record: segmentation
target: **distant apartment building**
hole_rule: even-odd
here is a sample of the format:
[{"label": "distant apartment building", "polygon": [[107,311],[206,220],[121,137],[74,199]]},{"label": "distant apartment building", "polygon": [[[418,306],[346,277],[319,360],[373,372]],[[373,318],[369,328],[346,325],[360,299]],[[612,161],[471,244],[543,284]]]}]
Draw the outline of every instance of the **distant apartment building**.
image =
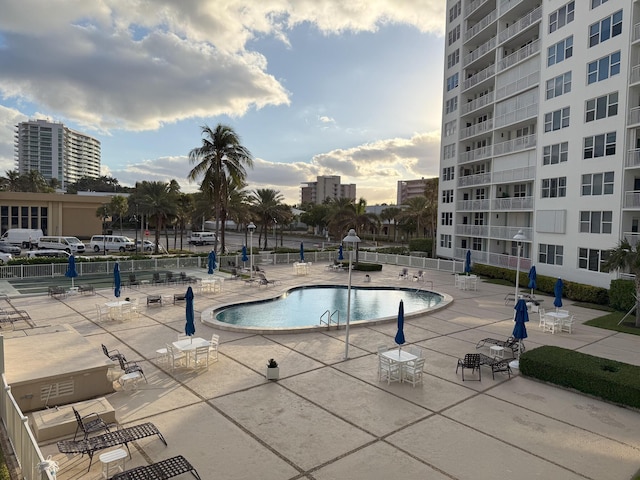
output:
[{"label": "distant apartment building", "polygon": [[301,200],[302,204],[308,203],[317,204],[322,204],[326,199],[349,198],[356,201],[356,184],[340,184],[341,176],[318,176],[316,182],[304,182],[304,186],[301,187]]},{"label": "distant apartment building", "polygon": [[425,196],[425,185],[426,180],[423,178],[415,180],[402,180],[397,182],[397,205],[404,205],[408,199],[415,197],[421,196]]},{"label": "distant apartment building", "polygon": [[48,182],[54,177],[59,181],[61,188],[65,189],[67,184],[75,182],[83,177],[96,178],[100,176],[101,156],[101,149],[100,142],[94,138],[66,127],[61,123],[56,123],[45,120],[31,120],[17,124],[15,131],[15,154],[18,171],[22,176],[33,170],[39,171]]},{"label": "distant apartment building", "polygon": [[438,256],[463,260],[470,249],[474,262],[516,268],[518,244],[514,237],[522,231],[522,270],[535,264],[539,274],[608,288],[612,275],[604,266],[609,250],[626,237],[635,245],[640,237],[640,1],[568,0],[447,0],[446,19],[439,197]]}]

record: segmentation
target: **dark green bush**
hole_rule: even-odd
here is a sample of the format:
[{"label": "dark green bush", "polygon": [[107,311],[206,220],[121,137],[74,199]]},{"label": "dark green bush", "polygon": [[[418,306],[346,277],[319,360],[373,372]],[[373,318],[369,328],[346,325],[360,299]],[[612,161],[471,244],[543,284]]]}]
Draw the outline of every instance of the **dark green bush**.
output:
[{"label": "dark green bush", "polygon": [[[366,263],[362,262],[358,262],[358,263],[353,264],[353,270],[362,271],[381,271],[382,269],[382,264]],[[348,269],[348,262],[343,262],[344,267]]]},{"label": "dark green bush", "polygon": [[609,295],[609,305],[613,308],[619,311],[629,311],[634,306],[635,302],[634,293],[635,295],[635,282],[632,280],[619,279],[611,281]]},{"label": "dark green bush", "polygon": [[640,408],[640,367],[553,346],[543,346],[523,353],[520,359],[520,370],[523,375],[579,391],[611,402],[636,408]]},{"label": "dark green bush", "polygon": [[433,239],[429,238],[418,238],[409,240],[409,250],[412,251],[419,252],[417,251],[431,253],[433,245]]}]

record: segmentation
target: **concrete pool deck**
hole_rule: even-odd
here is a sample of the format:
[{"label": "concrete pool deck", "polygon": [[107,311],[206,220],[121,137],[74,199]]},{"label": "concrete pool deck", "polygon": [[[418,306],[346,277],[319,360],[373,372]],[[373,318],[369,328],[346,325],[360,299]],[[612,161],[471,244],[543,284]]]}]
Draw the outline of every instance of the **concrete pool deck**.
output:
[{"label": "concrete pool deck", "polygon": [[[640,467],[640,413],[515,375],[509,378],[499,373],[494,381],[486,368],[481,382],[463,381],[455,371],[457,358],[474,351],[476,342],[484,337],[508,337],[513,329],[513,305],[504,306],[504,296],[514,289],[480,282],[477,291],[457,291],[452,274],[428,271],[425,276],[435,291],[449,294],[455,299],[447,308],[405,321],[405,340],[423,348],[426,359],[424,385],[377,382],[377,346],[394,346],[395,322],[350,328],[350,358],[344,361],[344,330],[291,334],[259,334],[222,331],[197,322],[196,337],[220,333],[219,361],[200,371],[170,370],[155,363],[155,351],[184,330],[184,305],[141,308],[142,316],[126,322],[96,321],[96,304],[114,299],[112,290],[98,290],[96,295],[76,295],[58,299],[45,296],[10,298],[14,307],[27,310],[38,327],[33,330],[17,323],[15,331],[2,331],[6,343],[16,336],[41,334],[68,323],[99,349],[101,342],[142,365],[149,382],[132,391],[117,391],[107,396],[123,426],[149,421],[159,427],[169,446],[149,437],[131,446],[132,459],[127,459],[127,469],[181,454],[191,462],[203,479],[362,479],[366,478],[449,479],[491,479],[515,476],[521,479],[629,479]],[[639,365],[640,337],[585,326],[581,323],[602,314],[566,303],[565,307],[577,316],[573,335],[541,333],[536,315],[528,323],[527,349],[542,345],[555,345]],[[266,267],[269,279],[279,279],[281,285],[257,288],[240,281],[227,280],[221,293],[195,294],[196,315],[212,305],[268,297],[300,284],[346,284],[348,275],[313,264],[309,276],[295,276],[290,265]],[[54,443],[40,445],[45,458],[50,454],[59,464],[58,480],[102,478],[98,458],[87,474],[88,457],[60,455]],[[382,272],[370,273],[371,285],[405,286],[413,282],[398,279],[399,267],[385,265]],[[125,289],[122,296],[145,298],[147,293],[177,293],[187,288],[182,285]],[[275,358],[280,365],[280,381],[268,383],[263,376],[267,359]],[[364,274],[353,273],[353,285],[364,284]],[[542,305],[551,306],[553,298],[547,297]],[[187,274],[206,277],[201,271]]]}]

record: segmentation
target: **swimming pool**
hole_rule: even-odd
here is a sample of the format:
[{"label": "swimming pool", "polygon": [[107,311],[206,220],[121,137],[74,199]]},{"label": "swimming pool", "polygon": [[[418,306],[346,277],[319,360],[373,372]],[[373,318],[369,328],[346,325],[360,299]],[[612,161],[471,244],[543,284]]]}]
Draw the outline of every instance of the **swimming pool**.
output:
[{"label": "swimming pool", "polygon": [[[277,329],[292,329],[304,327],[320,327],[322,316],[326,327],[327,311],[333,314],[332,327],[338,322],[341,326],[346,323],[347,297],[348,291],[346,286],[306,286],[294,288],[277,297],[270,299],[226,306],[212,311],[210,316],[215,324],[242,328]],[[365,321],[369,322],[384,319],[396,318],[400,299],[404,302],[405,317],[432,309],[442,302],[444,296],[430,291],[389,287],[351,287],[351,304],[350,323]]]}]

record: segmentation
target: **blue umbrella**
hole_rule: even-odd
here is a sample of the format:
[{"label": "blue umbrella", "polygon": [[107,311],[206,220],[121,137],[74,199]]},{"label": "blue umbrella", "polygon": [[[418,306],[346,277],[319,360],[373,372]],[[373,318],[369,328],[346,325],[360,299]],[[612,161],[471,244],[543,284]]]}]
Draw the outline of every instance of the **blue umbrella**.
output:
[{"label": "blue umbrella", "polygon": [[116,262],[114,266],[114,294],[116,298],[119,298],[121,293],[121,279],[120,275],[119,264]]},{"label": "blue umbrella", "polygon": [[464,272],[466,273],[470,273],[471,271],[471,251],[469,250],[467,250],[465,261]]},{"label": "blue umbrella", "polygon": [[74,255],[71,255],[68,260],[68,267],[66,273],[65,271],[65,275],[67,278],[71,278],[72,282],[72,288],[74,288],[74,278],[78,276],[78,273],[76,269],[75,259]]},{"label": "blue umbrella", "polygon": [[515,339],[519,341],[518,356],[518,361],[522,350],[522,340],[528,337],[526,328],[525,323],[529,321],[528,316],[528,311],[526,303],[524,299],[519,299],[516,304],[514,308],[516,312],[514,320],[515,324],[512,335]]},{"label": "blue umbrella", "polygon": [[339,246],[338,255],[338,260],[344,260],[343,253],[343,249],[342,245]]},{"label": "blue umbrella", "polygon": [[195,327],[194,320],[195,316],[194,311],[194,294],[191,286],[189,286],[185,295],[186,305],[186,317],[185,334],[191,337],[195,334]]},{"label": "blue umbrella", "polygon": [[242,259],[241,257],[242,262],[246,262],[249,260],[247,254],[247,250],[246,245],[243,245],[242,250]]},{"label": "blue umbrella", "polygon": [[304,249],[303,242],[301,242],[300,245],[300,260],[301,262],[305,262],[304,255]]},{"label": "blue umbrella", "polygon": [[401,300],[399,304],[398,318],[397,322],[398,328],[395,338],[395,343],[400,346],[405,343],[405,338],[403,330],[404,322],[404,309],[403,300]]},{"label": "blue umbrella", "polygon": [[559,308],[563,306],[562,300],[563,284],[563,283],[561,279],[559,277],[554,286],[554,293],[555,297],[553,305],[557,308]]},{"label": "blue umbrella", "polygon": [[208,274],[213,274],[216,267],[216,256],[215,251],[212,250],[209,254],[208,257]]},{"label": "blue umbrella", "polygon": [[529,280],[528,286],[531,290],[531,295],[533,295],[533,291],[537,288],[537,275],[535,266],[531,266],[528,276]]}]

